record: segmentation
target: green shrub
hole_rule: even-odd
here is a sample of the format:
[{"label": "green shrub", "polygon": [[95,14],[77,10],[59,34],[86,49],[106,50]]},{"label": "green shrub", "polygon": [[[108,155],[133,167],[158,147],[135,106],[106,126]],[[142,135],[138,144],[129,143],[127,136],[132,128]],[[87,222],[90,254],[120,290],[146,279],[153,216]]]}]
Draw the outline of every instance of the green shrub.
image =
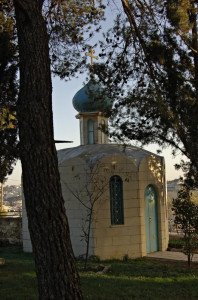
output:
[{"label": "green shrub", "polygon": [[181,237],[180,239],[176,238],[178,239],[170,238],[168,246],[170,248],[182,249],[184,246],[184,242]]},{"label": "green shrub", "polygon": [[100,262],[100,257],[96,255],[93,255],[89,257],[89,261],[94,262],[98,262],[96,263]]}]

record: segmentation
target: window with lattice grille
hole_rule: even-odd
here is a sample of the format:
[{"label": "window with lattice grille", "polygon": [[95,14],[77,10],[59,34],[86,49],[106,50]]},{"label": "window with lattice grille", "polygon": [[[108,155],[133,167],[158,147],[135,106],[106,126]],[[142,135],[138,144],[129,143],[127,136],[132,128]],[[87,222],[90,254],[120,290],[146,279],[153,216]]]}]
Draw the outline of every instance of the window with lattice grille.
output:
[{"label": "window with lattice grille", "polygon": [[111,215],[111,224],[114,225],[120,225],[124,224],[124,220],[123,203],[123,184],[122,180],[120,176],[115,175],[110,178],[110,197]]}]

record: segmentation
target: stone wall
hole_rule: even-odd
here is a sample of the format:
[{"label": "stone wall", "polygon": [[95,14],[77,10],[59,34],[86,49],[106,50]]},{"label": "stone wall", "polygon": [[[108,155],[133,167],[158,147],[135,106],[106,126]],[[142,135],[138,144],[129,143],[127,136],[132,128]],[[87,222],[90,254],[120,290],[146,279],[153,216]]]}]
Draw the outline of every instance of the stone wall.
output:
[{"label": "stone wall", "polygon": [[[84,161],[78,158],[79,159],[71,159],[67,160],[60,165],[59,168],[61,179],[63,197],[65,201],[66,212],[70,229],[70,235],[73,249],[75,257],[84,256],[85,258],[86,250],[85,236],[83,232],[83,228],[86,228],[87,230],[88,222],[85,221],[88,219],[88,214],[89,212],[85,206],[80,203],[79,199],[82,200],[83,198],[83,203],[89,207],[89,194],[88,190],[90,187],[90,179],[89,175],[88,175],[90,171],[88,167],[84,162]],[[89,256],[94,255],[93,231],[91,226],[89,244]]]},{"label": "stone wall", "polygon": [[20,217],[0,217],[0,246],[2,246],[14,244],[22,244],[22,218]]},{"label": "stone wall", "polygon": [[96,204],[96,221],[94,225],[94,229],[95,255],[100,257],[102,259],[122,259],[126,255],[132,258],[142,257],[141,232],[141,227],[144,226],[140,223],[141,217],[141,212],[140,201],[138,193],[139,189],[138,174],[138,169],[135,160],[130,160],[124,155],[114,155],[101,159],[101,164],[104,165],[103,174],[101,174],[102,179],[106,177],[107,182],[109,183],[111,176],[117,175],[121,177],[123,184],[123,197],[124,219],[124,224],[116,225],[111,224],[110,201],[109,185],[107,191],[103,196],[103,200],[97,203]]}]

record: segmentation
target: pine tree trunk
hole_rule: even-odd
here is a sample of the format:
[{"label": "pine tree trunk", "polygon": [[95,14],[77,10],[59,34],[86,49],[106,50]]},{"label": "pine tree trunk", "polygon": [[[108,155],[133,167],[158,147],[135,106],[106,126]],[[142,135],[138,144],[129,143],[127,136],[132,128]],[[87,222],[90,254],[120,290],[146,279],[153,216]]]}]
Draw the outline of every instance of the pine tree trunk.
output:
[{"label": "pine tree trunk", "polygon": [[75,262],[70,240],[69,229],[64,207],[64,201],[62,195],[53,132],[52,101],[51,97],[52,93],[48,40],[48,36],[46,30],[46,26],[41,13],[43,1],[39,0],[15,0],[14,3],[16,15],[17,28],[19,44],[20,66],[20,92],[17,112],[19,121],[20,149],[22,165],[24,192],[29,225],[29,229],[35,258],[36,270],[38,281],[39,296],[41,300],[48,299],[82,299],[78,274],[75,266]]}]

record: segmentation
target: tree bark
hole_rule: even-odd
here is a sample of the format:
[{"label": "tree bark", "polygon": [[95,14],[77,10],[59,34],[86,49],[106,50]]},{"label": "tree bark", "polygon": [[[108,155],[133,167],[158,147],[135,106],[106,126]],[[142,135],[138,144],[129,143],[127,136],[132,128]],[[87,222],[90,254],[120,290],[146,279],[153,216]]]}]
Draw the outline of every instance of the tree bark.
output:
[{"label": "tree bark", "polygon": [[192,48],[194,49],[193,53],[194,63],[194,78],[196,94],[196,102],[194,106],[193,105],[192,113],[191,118],[192,116],[192,122],[190,130],[191,134],[190,139],[190,143],[188,143],[194,146],[190,146],[189,149],[189,153],[191,154],[192,160],[191,158],[192,165],[194,165],[198,171],[198,159],[197,155],[198,149],[198,140],[197,136],[198,126],[197,118],[198,114],[198,42],[197,21],[197,8],[195,5],[195,1],[190,1],[192,6],[191,15],[191,20],[193,24],[192,33]]},{"label": "tree bark", "polygon": [[19,124],[20,148],[23,176],[24,193],[30,233],[35,260],[38,283],[39,295],[40,299],[82,299],[79,278],[75,265],[75,261],[71,244],[68,223],[66,216],[61,189],[56,151],[54,142],[52,108],[52,90],[48,42],[48,38],[45,21],[42,16],[42,10],[43,0],[14,0],[19,45],[20,65],[20,91],[18,107],[17,111]]}]

